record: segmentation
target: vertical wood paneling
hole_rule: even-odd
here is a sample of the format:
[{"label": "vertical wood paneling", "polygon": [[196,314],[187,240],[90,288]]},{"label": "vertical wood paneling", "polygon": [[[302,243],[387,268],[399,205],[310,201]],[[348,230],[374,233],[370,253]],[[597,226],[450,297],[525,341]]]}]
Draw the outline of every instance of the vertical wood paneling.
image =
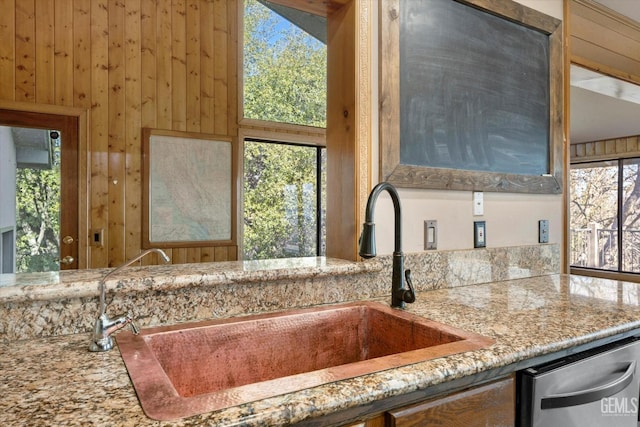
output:
[{"label": "vertical wood paneling", "polygon": [[108,168],[109,202],[109,219],[108,223],[110,244],[109,251],[109,261],[112,266],[116,266],[125,261],[125,225],[125,169],[125,110],[126,106],[124,90],[125,84],[124,28],[124,4],[119,0],[109,0],[109,35],[109,112],[108,116],[109,136],[109,164]]},{"label": "vertical wood paneling", "polygon": [[242,44],[238,45],[239,23],[238,8],[234,1],[227,2],[226,31],[226,48],[225,52],[226,62],[225,81],[227,110],[226,113],[226,130],[225,134],[238,135],[238,119],[237,115],[238,109],[238,55],[239,49],[242,49]]},{"label": "vertical wood paneling", "polygon": [[[218,51],[217,54],[226,56],[226,66],[224,82],[220,87],[215,89],[216,93],[220,96],[224,97],[227,108],[225,114],[225,119],[224,128],[227,134],[238,135],[238,119],[237,115],[238,109],[237,99],[238,93],[238,49],[242,49],[238,45],[239,21],[238,11],[242,3],[228,2],[226,6],[226,17],[220,17],[225,24],[222,28],[226,31],[226,40],[225,47],[223,52]],[[229,246],[225,247],[216,247],[215,251],[222,250],[223,254],[214,253],[215,261],[232,261],[237,260],[237,246]],[[240,170],[235,160],[233,166],[234,174],[238,175]],[[238,177],[238,186],[242,185],[242,180]],[[218,36],[214,31],[214,46],[216,42],[215,37]],[[218,20],[219,18],[214,9],[214,15]],[[238,210],[241,204],[238,200],[237,207]],[[223,87],[227,94],[222,95]],[[219,121],[214,117],[216,124]],[[237,158],[242,154],[236,154]],[[240,221],[242,216],[239,214]],[[242,228],[237,225],[236,228]],[[237,239],[241,239],[240,235]]]},{"label": "vertical wood paneling", "polygon": [[[200,132],[200,29],[199,0],[187,0],[185,6],[185,38],[186,43],[185,48],[185,100],[180,99],[185,105],[185,109],[186,131]],[[200,262],[201,256],[201,248],[187,248],[184,254],[184,258],[183,262],[188,263]]]},{"label": "vertical wood paneling", "polygon": [[200,258],[200,262],[212,262],[215,260],[214,253],[215,248],[206,247],[201,249]]},{"label": "vertical wood paneling", "polygon": [[172,78],[171,74],[172,70],[172,55],[171,36],[172,32],[171,17],[171,0],[158,0],[157,15],[157,43],[156,47],[157,91],[157,127],[161,129],[171,129],[172,121]]},{"label": "vertical wood paneling", "polygon": [[[0,99],[80,107],[89,109],[88,143],[80,149],[89,157],[80,168],[88,180],[88,194],[81,194],[80,205],[89,209],[80,236],[89,236],[91,230],[104,229],[104,246],[90,248],[90,258],[85,264],[92,268],[114,266],[139,253],[141,246],[141,127],[181,130],[236,136],[236,85],[237,0],[0,0]],[[237,247],[210,247],[167,250],[174,262],[204,262],[237,259]],[[157,257],[144,258],[143,263],[159,263]]]},{"label": "vertical wood paneling", "polygon": [[[141,64],[141,127],[152,128],[157,127],[157,112],[156,108],[157,92],[156,52],[157,40],[157,23],[156,0],[141,0],[141,14],[140,18],[141,34],[140,58]],[[158,256],[154,257],[146,257],[141,260],[142,264],[158,263]],[[142,199],[141,196],[137,201],[141,203]],[[136,243],[140,246],[140,238]]]},{"label": "vertical wood paneling", "polygon": [[54,24],[54,90],[55,104],[73,106],[73,36],[73,1],[69,0],[64,1],[56,1],[55,5]]},{"label": "vertical wood paneling", "polygon": [[155,0],[141,0],[141,50],[140,54],[141,60],[141,123],[142,127],[154,128],[157,126],[156,119],[156,79],[156,27],[157,23],[156,16],[156,4]]},{"label": "vertical wood paneling", "polygon": [[[89,112],[91,105],[91,0],[74,0],[73,61],[73,101],[74,107],[82,108]],[[79,159],[78,176],[81,184],[77,187],[82,189],[78,199],[79,217],[78,266],[80,268],[89,268],[90,259],[85,255],[89,254],[90,240],[90,202],[88,190],[89,175],[90,171],[87,164],[87,154],[90,148],[86,139],[88,130],[87,121],[83,119],[80,123],[80,135],[86,143],[79,142]]]},{"label": "vertical wood paneling", "polygon": [[187,263],[187,253],[185,248],[174,248],[173,250],[172,248],[172,253],[171,260],[173,264],[182,264]]},{"label": "vertical wood paneling", "polygon": [[200,75],[200,0],[188,0],[186,7],[186,70],[187,74],[186,87],[186,127],[187,131],[200,132],[200,94],[201,90]]},{"label": "vertical wood paneling", "polygon": [[35,101],[35,46],[34,42],[35,36],[35,5],[34,0],[24,0],[16,3],[16,16],[15,29],[16,33],[15,42],[16,59],[15,84],[15,100],[20,101],[31,102]]},{"label": "vertical wood paneling", "polygon": [[227,71],[228,43],[229,38],[227,16],[228,12],[227,8],[231,6],[226,2],[216,1],[214,5],[214,68],[214,133],[223,135],[227,134],[228,129],[227,124],[228,117],[227,113],[228,101],[227,85],[228,81]]},{"label": "vertical wood paneling", "polygon": [[126,227],[125,250],[125,259],[129,259],[135,256],[140,252],[141,233],[141,216],[142,212],[140,202],[142,198],[141,183],[141,159],[140,155],[141,139],[141,43],[140,0],[128,0],[125,4],[125,109],[125,136],[126,154],[125,168],[126,172],[125,201],[125,223]]},{"label": "vertical wood paneling", "polygon": [[195,263],[200,262],[201,258],[201,249],[199,248],[188,248],[187,251],[186,258],[186,262],[189,263]]},{"label": "vertical wood paneling", "polygon": [[201,85],[200,122],[201,132],[208,133],[214,133],[214,51],[213,53],[214,45],[214,13],[213,2],[210,0],[202,0],[200,6],[201,11],[200,18],[201,22],[200,29],[201,33],[200,40],[200,63]]},{"label": "vertical wood paneling", "polygon": [[186,19],[185,0],[172,0],[172,13],[171,32],[172,38],[171,42],[172,58],[171,64],[172,68],[172,130],[186,131],[186,105],[187,101],[186,84],[186,36]]},{"label": "vertical wood paneling", "polygon": [[[156,106],[157,128],[164,129],[172,129],[172,78],[171,74],[172,70],[172,55],[171,36],[172,32],[171,15],[171,0],[157,0],[157,10],[156,57],[156,87],[157,91]],[[171,250],[167,250],[166,253],[171,259],[172,263],[177,263],[175,258]],[[157,256],[153,263],[158,263]]]},{"label": "vertical wood paneling", "polygon": [[108,156],[109,152],[108,129],[109,99],[109,69],[108,10],[106,0],[92,0],[91,7],[91,78],[90,155],[90,206],[91,212],[90,216],[91,228],[97,230],[103,230],[103,247],[92,247],[90,265],[94,268],[109,266],[109,248],[111,244],[108,231],[109,194],[108,179]]},{"label": "vertical wood paneling", "polygon": [[215,250],[215,260],[216,262],[229,261],[228,251],[226,247],[216,247]]},{"label": "vertical wood paneling", "polygon": [[55,103],[54,86],[54,17],[55,9],[53,0],[39,0],[35,2],[36,28],[36,40],[35,44],[36,58],[36,100],[38,103],[51,104]]},{"label": "vertical wood paneling", "polygon": [[1,42],[0,45],[0,97],[9,100],[14,100],[15,96],[15,30],[15,5],[14,0],[0,0],[0,37]]},{"label": "vertical wood paneling", "polygon": [[74,27],[73,36],[73,44],[74,48],[73,59],[74,66],[73,75],[73,105],[76,107],[91,108],[91,0],[74,0],[74,12],[73,23]]}]

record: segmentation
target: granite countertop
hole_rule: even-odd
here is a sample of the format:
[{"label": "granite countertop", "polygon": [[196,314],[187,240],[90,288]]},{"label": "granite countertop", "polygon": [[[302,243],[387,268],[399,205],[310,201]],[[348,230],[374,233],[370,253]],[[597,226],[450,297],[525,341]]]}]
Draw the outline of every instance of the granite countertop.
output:
[{"label": "granite countertop", "polygon": [[[640,327],[640,284],[566,275],[550,275],[537,277],[430,291],[418,293],[416,303],[409,306],[407,310],[434,320],[493,338],[496,343],[488,348],[436,359],[338,382],[189,418],[165,424],[180,426],[210,425],[231,426],[285,425],[319,417],[483,372],[508,367],[522,361],[631,331]],[[3,378],[0,387],[0,424],[4,426],[21,425],[164,425],[145,417],[117,348],[104,354],[87,352],[88,333],[54,337],[8,342],[0,353],[0,370]]]},{"label": "granite countertop", "polygon": [[[359,273],[377,271],[383,269],[381,263],[374,260],[363,263],[323,257],[307,257],[248,261],[236,261],[171,265],[133,266],[117,275],[111,277],[104,285],[108,293],[117,289],[119,294],[135,293],[162,288],[163,292],[186,288],[193,288],[194,284],[205,283],[210,287],[223,284],[265,282],[276,278],[280,280],[341,275],[354,275]],[[114,269],[89,269],[40,273],[0,274],[0,301],[7,302],[32,301],[67,298],[92,297],[99,297],[98,284],[105,275]]]}]

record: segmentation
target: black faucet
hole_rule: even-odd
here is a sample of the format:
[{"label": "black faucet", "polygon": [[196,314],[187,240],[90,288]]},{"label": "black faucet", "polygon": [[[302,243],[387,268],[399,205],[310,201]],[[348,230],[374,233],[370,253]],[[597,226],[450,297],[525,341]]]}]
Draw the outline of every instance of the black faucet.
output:
[{"label": "black faucet", "polygon": [[[373,214],[376,201],[380,193],[385,190],[390,194],[394,207],[395,235],[395,243],[393,255],[392,286],[392,295],[391,307],[404,308],[406,303],[413,303],[415,300],[415,293],[412,286],[410,270],[404,271],[404,257],[401,247],[401,210],[399,196],[395,187],[391,184],[387,182],[382,182],[374,187],[369,196],[366,207],[365,220],[359,243],[359,255],[364,258],[372,258],[376,256],[375,232],[375,225],[373,221]],[[404,278],[405,276],[408,288],[404,287]]]}]

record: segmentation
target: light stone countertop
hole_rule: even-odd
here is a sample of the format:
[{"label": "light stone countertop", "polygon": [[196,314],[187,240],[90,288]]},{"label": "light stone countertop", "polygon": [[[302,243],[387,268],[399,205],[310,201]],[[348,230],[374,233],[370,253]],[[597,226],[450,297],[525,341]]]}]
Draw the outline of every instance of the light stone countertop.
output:
[{"label": "light stone countertop", "polygon": [[79,334],[4,343],[0,356],[0,426],[31,425],[114,425],[121,426],[170,425],[265,426],[286,425],[312,419],[490,370],[508,369],[509,365],[631,331],[640,328],[640,284],[564,275],[549,275],[530,278],[422,292],[418,293],[416,303],[408,307],[408,311],[444,323],[493,338],[497,342],[488,348],[450,356],[363,376],[164,424],[147,418],[142,411],[118,350],[96,354],[87,351],[88,334]]},{"label": "light stone countertop", "polygon": [[[325,277],[339,275],[353,275],[361,273],[379,271],[383,268],[380,261],[356,262],[324,257],[306,257],[247,261],[239,261],[141,266],[132,266],[112,277],[105,283],[107,292],[112,292],[117,288],[119,294],[136,293],[156,288],[165,291],[194,287],[194,284],[205,284],[211,286],[239,283],[265,282],[276,279],[285,280]],[[31,301],[69,298],[98,297],[99,293],[97,285],[104,276],[114,269],[88,269],[40,273],[0,274],[0,301],[5,302]]]}]

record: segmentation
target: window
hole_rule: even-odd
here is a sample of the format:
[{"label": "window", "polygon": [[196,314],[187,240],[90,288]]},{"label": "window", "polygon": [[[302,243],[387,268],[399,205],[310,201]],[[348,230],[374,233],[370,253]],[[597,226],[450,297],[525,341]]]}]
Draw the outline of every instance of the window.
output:
[{"label": "window", "polygon": [[264,0],[245,0],[244,13],[243,86],[243,118],[316,127],[326,127],[326,83],[327,57],[326,36],[326,19],[290,8],[274,4]]},{"label": "window", "polygon": [[243,259],[260,259],[325,255],[325,225],[326,149],[319,147],[285,144],[253,140],[245,140],[244,149],[244,212]]},{"label": "window", "polygon": [[[244,138],[243,225],[242,250],[244,260],[325,255],[326,150],[324,146],[324,128],[326,124],[326,74],[327,70],[326,19],[264,0],[245,0],[244,7],[242,125],[246,135],[259,134],[260,138]],[[280,138],[286,134],[287,144]]]},{"label": "window", "polygon": [[640,273],[640,181],[640,158],[572,165],[570,180],[571,188],[571,261],[571,266],[632,273]]}]

